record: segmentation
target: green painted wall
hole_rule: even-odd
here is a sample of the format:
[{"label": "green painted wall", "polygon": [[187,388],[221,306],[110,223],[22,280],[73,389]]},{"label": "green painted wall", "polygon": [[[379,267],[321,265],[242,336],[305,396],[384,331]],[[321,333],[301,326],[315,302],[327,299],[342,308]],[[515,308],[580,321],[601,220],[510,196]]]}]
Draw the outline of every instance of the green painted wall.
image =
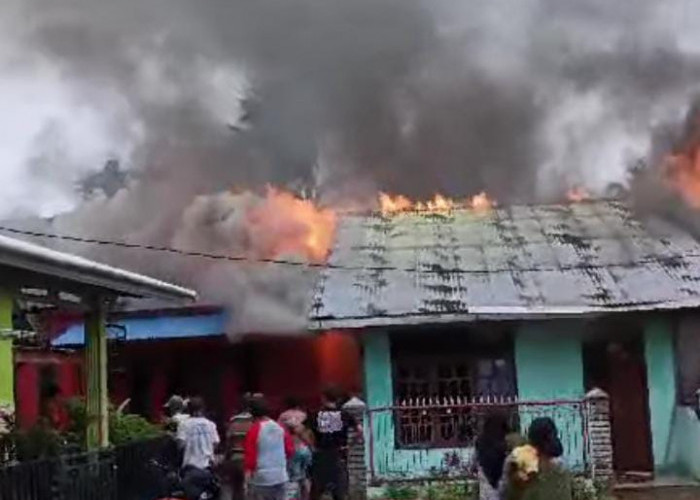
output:
[{"label": "green painted wall", "polygon": [[524,400],[541,400],[571,398],[581,398],[584,394],[584,386],[582,346],[578,325],[570,322],[553,322],[542,323],[525,323],[519,327],[515,341],[515,352],[516,368],[519,397]]},{"label": "green painted wall", "polygon": [[671,434],[676,398],[676,372],[674,354],[673,333],[671,321],[665,318],[654,318],[646,323],[644,329],[645,358],[647,367],[647,380],[649,392],[649,401],[653,452],[655,467],[662,468],[669,464],[670,458],[669,453]]},{"label": "green painted wall", "polygon": [[667,465],[675,466],[681,474],[687,475],[696,480],[700,480],[700,421],[692,408],[686,407],[677,407],[674,412],[675,416],[672,428],[671,436],[669,464]]},{"label": "green painted wall", "polygon": [[6,336],[7,331],[11,330],[12,326],[12,315],[13,301],[11,295],[0,290],[0,403],[14,407],[14,369],[12,349],[12,339]]},{"label": "green painted wall", "polygon": [[[444,467],[446,454],[456,453],[465,461],[470,460],[472,449],[442,449],[418,450],[396,449],[395,442],[395,428],[391,410],[379,412],[370,412],[372,416],[372,426],[367,430],[373,434],[367,437],[367,463],[369,463],[370,449],[373,449],[375,477],[379,479],[394,478],[415,478],[429,475],[432,469],[440,469]],[[373,332],[364,336],[363,342],[364,346],[365,396],[369,410],[390,406],[393,404],[393,388],[390,336],[383,332]]]},{"label": "green painted wall", "polygon": [[[572,322],[549,321],[551,322],[525,323],[518,328],[515,339],[515,360],[519,396],[522,401],[540,401],[582,398],[585,390],[584,385],[582,346],[579,324]],[[531,408],[523,409],[521,418],[525,424],[535,416],[549,416],[554,419],[560,431],[565,451],[565,459],[571,467],[583,466],[583,423],[579,409],[570,405],[557,408],[553,407]]]}]

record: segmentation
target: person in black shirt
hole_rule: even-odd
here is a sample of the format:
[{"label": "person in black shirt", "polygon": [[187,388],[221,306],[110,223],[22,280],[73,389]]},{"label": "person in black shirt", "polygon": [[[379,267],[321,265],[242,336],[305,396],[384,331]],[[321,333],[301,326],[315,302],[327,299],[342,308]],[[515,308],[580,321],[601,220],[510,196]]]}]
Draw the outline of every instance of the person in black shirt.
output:
[{"label": "person in black shirt", "polygon": [[319,500],[326,491],[332,495],[333,500],[345,500],[347,492],[347,453],[348,433],[349,429],[354,427],[361,433],[361,427],[350,414],[342,409],[340,405],[341,395],[335,388],[327,388],[323,393],[321,409],[309,419],[315,440],[315,452],[313,460],[312,475],[311,500]]}]

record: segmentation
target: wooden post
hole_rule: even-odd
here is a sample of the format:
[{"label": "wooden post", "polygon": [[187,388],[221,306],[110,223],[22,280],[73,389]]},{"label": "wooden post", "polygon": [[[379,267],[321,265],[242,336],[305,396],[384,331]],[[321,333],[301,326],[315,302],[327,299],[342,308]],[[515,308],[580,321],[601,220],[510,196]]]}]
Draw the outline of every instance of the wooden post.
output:
[{"label": "wooden post", "polygon": [[88,451],[109,446],[108,423],[107,350],[107,338],[106,325],[107,303],[104,297],[96,297],[91,303],[91,309],[86,317],[85,326],[85,355],[87,396],[86,401],[87,427],[87,445]]},{"label": "wooden post", "polygon": [[0,289],[0,405],[8,408],[14,410],[14,372],[12,331],[13,325],[12,319],[13,305],[13,299],[11,294],[4,290]]}]

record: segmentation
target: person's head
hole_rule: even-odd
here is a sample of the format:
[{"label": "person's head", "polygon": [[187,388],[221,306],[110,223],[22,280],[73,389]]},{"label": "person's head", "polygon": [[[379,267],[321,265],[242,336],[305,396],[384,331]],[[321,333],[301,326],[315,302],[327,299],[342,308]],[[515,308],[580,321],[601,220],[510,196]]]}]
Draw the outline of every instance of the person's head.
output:
[{"label": "person's head", "polygon": [[342,391],[335,386],[330,385],[325,388],[322,392],[322,402],[324,406],[338,406],[340,401],[342,397]]},{"label": "person's head", "polygon": [[536,448],[541,455],[552,458],[560,457],[563,453],[563,447],[558,435],[558,430],[553,420],[548,417],[541,417],[532,421],[528,433],[528,439],[531,445]]},{"label": "person's head", "polygon": [[172,395],[165,404],[164,407],[167,413],[171,416],[179,414],[185,412],[185,402],[183,398],[177,395]]},{"label": "person's head", "polygon": [[192,416],[199,417],[203,416],[205,412],[205,405],[204,400],[200,397],[194,397],[189,400],[188,404],[188,408],[189,412]]},{"label": "person's head", "polygon": [[301,407],[301,403],[300,399],[295,396],[289,396],[284,399],[284,406],[285,410],[298,409],[302,408]]},{"label": "person's head", "polygon": [[252,401],[256,399],[263,398],[263,393],[257,393],[247,392],[241,396],[241,411],[245,412],[249,412]]},{"label": "person's head", "polygon": [[508,421],[505,416],[499,413],[492,413],[487,415],[483,426],[481,436],[487,436],[495,441],[497,439],[504,440],[509,431]]},{"label": "person's head", "polygon": [[256,419],[266,418],[269,417],[270,411],[267,402],[264,397],[260,396],[258,397],[253,397],[250,402],[249,410],[253,418]]}]

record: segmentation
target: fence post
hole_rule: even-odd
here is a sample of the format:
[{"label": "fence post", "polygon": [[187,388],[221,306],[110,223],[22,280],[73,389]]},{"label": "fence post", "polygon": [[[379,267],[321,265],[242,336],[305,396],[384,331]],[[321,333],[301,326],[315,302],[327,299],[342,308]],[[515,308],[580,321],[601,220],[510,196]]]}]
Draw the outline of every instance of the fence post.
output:
[{"label": "fence post", "polygon": [[[355,429],[351,429],[348,438],[348,488],[349,498],[353,500],[362,500],[366,499],[367,491],[367,470],[365,460],[365,443],[364,436]],[[357,422],[362,423],[364,419],[366,404],[355,396],[342,407],[355,418]]]},{"label": "fence post", "polygon": [[585,397],[588,415],[587,422],[587,432],[589,456],[592,477],[597,480],[610,481],[613,476],[613,460],[612,437],[610,418],[610,403],[608,394],[597,388],[590,391]]}]

